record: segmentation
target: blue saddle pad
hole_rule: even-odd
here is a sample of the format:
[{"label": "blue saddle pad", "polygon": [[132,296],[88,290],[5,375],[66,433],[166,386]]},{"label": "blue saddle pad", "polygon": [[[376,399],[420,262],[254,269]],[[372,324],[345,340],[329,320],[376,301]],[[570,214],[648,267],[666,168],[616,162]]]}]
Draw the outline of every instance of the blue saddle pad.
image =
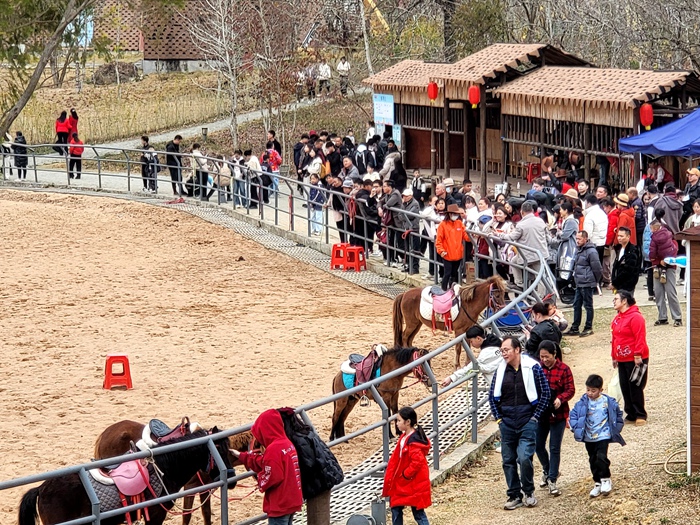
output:
[{"label": "blue saddle pad", "polygon": [[[344,385],[346,389],[350,389],[354,387],[355,377],[355,375],[353,374],[342,373],[342,377]],[[380,369],[377,369],[375,376],[375,378],[379,378],[381,374]]]}]

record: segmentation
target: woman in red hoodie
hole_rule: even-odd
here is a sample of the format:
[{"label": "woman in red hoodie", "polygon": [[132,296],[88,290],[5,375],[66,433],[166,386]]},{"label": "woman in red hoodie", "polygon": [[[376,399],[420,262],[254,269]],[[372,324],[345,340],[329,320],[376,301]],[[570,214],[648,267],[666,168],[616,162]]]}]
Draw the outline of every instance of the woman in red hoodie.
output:
[{"label": "woman in red hoodie", "polygon": [[625,420],[634,422],[636,426],[646,425],[647,413],[645,409],[644,390],[647,382],[648,370],[649,350],[646,339],[646,327],[644,318],[636,305],[636,301],[630,292],[620,289],[613,298],[614,309],[618,312],[611,323],[612,337],[612,356],[613,366],[618,369],[620,386],[624,400]]},{"label": "woman in red hoodie", "polygon": [[414,409],[410,407],[405,407],[399,410],[397,419],[398,429],[403,431],[388,463],[385,475],[382,495],[389,498],[393,525],[403,525],[403,508],[411,505],[414,519],[418,525],[430,525],[424,509],[431,505],[431,485],[429,477],[429,468],[426,460],[426,456],[430,448],[428,440],[423,430],[417,423],[417,415]]},{"label": "woman in red hoodie", "polygon": [[278,411],[274,409],[269,409],[260,414],[253,425],[251,430],[254,437],[264,448],[264,452],[239,452],[231,450],[234,455],[238,456],[246,468],[257,473],[258,485],[259,490],[264,493],[263,510],[268,516],[268,525],[292,525],[294,513],[301,509],[303,502],[300,473],[296,449],[286,435],[282,419]]},{"label": "woman in red hoodie", "polygon": [[[69,139],[70,127],[70,122],[67,116],[67,111],[62,111],[59,117],[55,123],[55,129],[57,136],[57,144],[67,144]],[[60,152],[64,155],[68,152],[68,148],[64,147],[57,147],[56,150]]]}]

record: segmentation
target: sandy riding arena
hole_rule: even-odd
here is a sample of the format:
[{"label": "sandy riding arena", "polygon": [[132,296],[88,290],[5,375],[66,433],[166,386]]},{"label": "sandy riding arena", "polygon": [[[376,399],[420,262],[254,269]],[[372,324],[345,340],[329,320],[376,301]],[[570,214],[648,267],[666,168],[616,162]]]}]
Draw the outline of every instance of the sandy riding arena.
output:
[{"label": "sandy riding arena", "polygon": [[[2,267],[0,314],[2,318],[0,412],[5,415],[0,476],[4,480],[86,461],[92,457],[95,438],[106,426],[125,418],[144,422],[156,416],[174,425],[184,414],[206,426],[232,427],[249,422],[264,408],[303,404],[330,394],[332,378],[349,352],[367,353],[372,342],[391,343],[391,301],[245,239],[231,231],[180,212],[108,198],[0,191],[0,263]],[[134,390],[105,392],[102,387],[105,354],[122,351],[130,356]],[[378,434],[338,447],[337,452],[344,466],[355,465],[380,443]],[[14,523],[22,489],[0,493],[0,523]],[[367,408],[357,407],[346,423],[350,432],[380,415],[377,405]],[[230,504],[233,519],[260,510],[260,500],[256,496]],[[311,418],[325,437],[330,433],[330,407],[314,411]],[[423,329],[416,343],[428,346],[447,341]],[[451,353],[434,364],[439,378],[447,375],[451,367]],[[402,393],[402,403],[426,394],[418,385]],[[192,523],[202,523],[199,512]],[[235,489],[240,496],[249,490]]]}]

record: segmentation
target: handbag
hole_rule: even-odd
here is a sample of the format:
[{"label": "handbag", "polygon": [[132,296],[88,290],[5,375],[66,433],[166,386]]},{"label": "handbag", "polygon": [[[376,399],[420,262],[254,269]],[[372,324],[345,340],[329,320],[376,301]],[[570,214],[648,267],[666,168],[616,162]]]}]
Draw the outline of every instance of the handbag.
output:
[{"label": "handbag", "polygon": [[320,173],[320,177],[322,180],[326,178],[331,172],[330,163],[329,161],[326,161],[321,164]]},{"label": "handbag", "polygon": [[619,370],[620,369],[616,368],[612,377],[608,385],[608,394],[612,397],[614,397],[619,403],[622,399],[622,393],[620,388],[619,375]]}]

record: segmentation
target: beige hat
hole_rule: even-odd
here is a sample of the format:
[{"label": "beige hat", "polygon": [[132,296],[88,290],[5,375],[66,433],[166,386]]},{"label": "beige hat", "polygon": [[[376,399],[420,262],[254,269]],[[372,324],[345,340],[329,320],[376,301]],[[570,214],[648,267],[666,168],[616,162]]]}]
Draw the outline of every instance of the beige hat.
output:
[{"label": "beige hat", "polygon": [[629,198],[627,194],[625,193],[619,193],[618,196],[613,199],[616,204],[622,205],[628,207],[629,205]]},{"label": "beige hat", "polygon": [[403,190],[402,195],[405,196],[413,196],[413,192],[412,189],[408,188],[407,188]]},{"label": "beige hat", "polygon": [[446,187],[455,185],[454,180],[451,178],[447,178],[442,181],[442,184]]},{"label": "beige hat", "polygon": [[570,188],[563,194],[567,197],[575,199],[579,199],[580,197],[578,191],[572,188]]},{"label": "beige hat", "polygon": [[700,170],[697,168],[691,168],[693,169],[689,169],[685,172],[689,175],[693,175],[699,177],[700,177]]}]

